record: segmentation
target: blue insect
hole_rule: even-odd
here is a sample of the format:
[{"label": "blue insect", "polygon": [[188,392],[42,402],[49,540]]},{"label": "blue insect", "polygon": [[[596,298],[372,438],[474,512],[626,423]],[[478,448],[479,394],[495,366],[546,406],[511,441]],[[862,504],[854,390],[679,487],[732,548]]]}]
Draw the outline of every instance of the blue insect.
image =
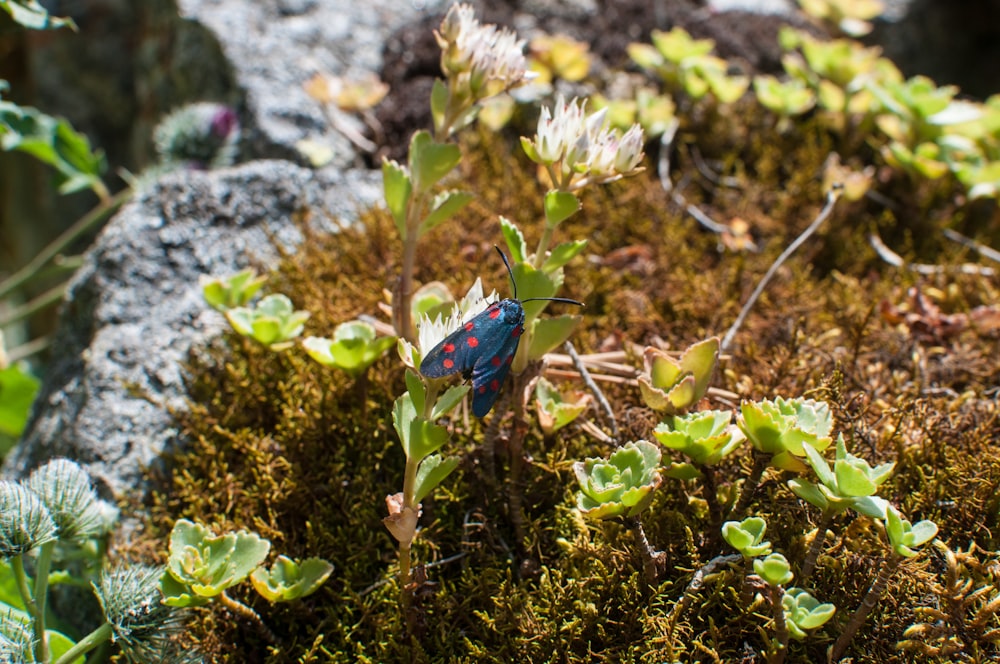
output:
[{"label": "blue insect", "polygon": [[584,306],[581,302],[565,298],[532,298],[518,300],[512,271],[506,256],[499,248],[495,247],[503,260],[513,285],[513,297],[496,302],[467,322],[433,348],[421,362],[420,371],[425,377],[438,378],[460,372],[465,379],[472,378],[473,396],[472,409],[474,414],[481,418],[488,414],[497,400],[502,386],[508,374],[524,330],[525,313],[521,303],[536,300],[548,300]]}]

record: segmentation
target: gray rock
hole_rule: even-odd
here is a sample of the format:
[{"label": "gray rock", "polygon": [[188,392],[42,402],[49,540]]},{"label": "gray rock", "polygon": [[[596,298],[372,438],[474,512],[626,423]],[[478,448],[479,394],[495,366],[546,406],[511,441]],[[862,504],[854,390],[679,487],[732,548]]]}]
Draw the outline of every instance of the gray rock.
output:
[{"label": "gray rock", "polygon": [[3,463],[4,476],[20,476],[50,457],[67,456],[86,466],[105,495],[116,496],[141,484],[141,470],[179,441],[168,409],[185,408],[183,364],[192,348],[205,345],[228,324],[202,301],[198,280],[200,274],[229,274],[251,263],[268,266],[276,260],[274,241],[288,249],[302,240],[292,215],[308,206],[323,211],[312,219],[330,216],[346,221],[381,198],[380,173],[360,170],[308,170],[285,161],[270,160],[214,172],[181,172],[162,177],[122,210],[103,231],[71,284],[55,343],[56,351],[23,439]]}]

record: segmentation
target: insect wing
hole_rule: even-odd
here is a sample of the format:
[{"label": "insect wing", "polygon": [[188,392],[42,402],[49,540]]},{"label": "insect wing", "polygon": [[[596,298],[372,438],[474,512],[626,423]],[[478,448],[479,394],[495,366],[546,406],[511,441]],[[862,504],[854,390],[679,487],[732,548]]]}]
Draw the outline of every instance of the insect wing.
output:
[{"label": "insect wing", "polygon": [[493,348],[486,348],[491,338],[489,332],[497,317],[493,312],[499,310],[499,303],[493,303],[487,309],[465,323],[457,330],[449,335],[430,351],[420,364],[420,371],[425,377],[438,378],[460,372],[467,378],[471,373],[478,359],[483,352],[489,352]]},{"label": "insect wing", "polygon": [[523,324],[518,324],[511,329],[505,326],[504,331],[503,343],[493,353],[485,354],[479,358],[474,367],[472,375],[473,391],[473,397],[472,408],[474,415],[481,418],[488,414],[498,398],[504,382],[508,374],[523,331]]}]

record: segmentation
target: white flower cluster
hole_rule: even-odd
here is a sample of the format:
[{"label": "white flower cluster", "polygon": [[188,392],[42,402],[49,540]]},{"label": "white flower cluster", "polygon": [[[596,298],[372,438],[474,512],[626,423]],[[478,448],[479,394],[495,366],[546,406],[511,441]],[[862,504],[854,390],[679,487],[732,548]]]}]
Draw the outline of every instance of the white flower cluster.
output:
[{"label": "white flower cluster", "polygon": [[606,183],[636,172],[643,157],[644,134],[640,126],[636,124],[623,134],[617,130],[609,127],[606,108],[587,116],[585,112],[585,101],[573,100],[567,104],[560,95],[556,101],[554,109],[542,108],[536,135],[533,140],[522,139],[523,148],[532,160],[547,167],[558,181],[554,183],[560,190],[571,191],[592,183]]},{"label": "white flower cluster", "polygon": [[524,80],[527,74],[527,66],[523,51],[525,41],[518,39],[515,33],[506,29],[501,29],[494,25],[481,25],[474,16],[472,7],[466,4],[452,5],[435,35],[442,50],[441,68],[448,79],[457,83],[456,87],[462,90],[473,103],[507,90]]},{"label": "white flower cluster", "polygon": [[429,317],[423,316],[419,322],[418,337],[421,357],[424,357],[445,338],[450,334],[458,329],[466,322],[486,309],[490,303],[496,296],[495,292],[488,298],[484,297],[481,279],[477,278],[475,282],[461,301],[455,303],[451,314],[446,318],[439,315],[432,321]]},{"label": "white flower cluster", "polygon": [[415,368],[419,365],[419,361],[451,333],[457,330],[466,322],[485,310],[498,297],[495,290],[488,297],[484,297],[481,279],[477,279],[461,301],[455,303],[450,315],[446,317],[439,314],[433,319],[426,315],[421,316],[418,322],[418,343],[415,347],[404,340],[399,341],[401,348],[400,355],[406,365]]}]

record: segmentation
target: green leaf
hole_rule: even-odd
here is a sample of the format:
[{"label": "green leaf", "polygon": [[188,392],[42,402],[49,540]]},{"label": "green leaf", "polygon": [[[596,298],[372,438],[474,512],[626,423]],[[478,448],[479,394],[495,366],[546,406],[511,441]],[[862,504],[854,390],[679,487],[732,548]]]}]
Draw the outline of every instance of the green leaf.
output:
[{"label": "green leaf", "polygon": [[5,437],[11,440],[11,446],[21,434],[27,421],[31,407],[40,385],[40,381],[28,372],[19,364],[14,364],[0,371],[0,458],[10,449],[4,442]]},{"label": "green leaf", "polygon": [[160,580],[160,590],[164,597],[162,601],[166,605],[178,608],[204,606],[209,603],[210,598],[198,595],[187,585],[179,581],[167,570],[163,574]]},{"label": "green leaf", "polygon": [[804,482],[796,478],[794,478],[788,481],[789,488],[800,498],[808,502],[814,506],[826,512],[829,507],[829,502],[818,486],[810,482]]},{"label": "green leaf", "polygon": [[420,413],[424,412],[426,393],[426,389],[424,384],[419,375],[411,369],[407,368],[405,375],[405,382],[407,387],[407,391],[413,404],[414,411]]},{"label": "green leaf", "polygon": [[[76,642],[66,635],[60,632],[47,628],[46,633],[48,637],[51,660],[56,661],[63,655],[75,646]],[[83,654],[68,662],[66,664],[84,664],[86,658]]]},{"label": "green leaf", "polygon": [[387,206],[395,221],[400,237],[405,240],[409,240],[406,235],[406,218],[412,192],[412,184],[410,176],[406,169],[394,161],[384,160],[382,166],[384,195]]},{"label": "green leaf", "polygon": [[565,314],[556,317],[536,319],[534,323],[528,354],[529,359],[538,359],[562,344],[569,338],[582,320],[582,316]]},{"label": "green leaf", "polygon": [[42,30],[58,29],[63,27],[67,27],[75,31],[77,27],[72,19],[55,17],[51,16],[45,8],[35,0],[0,0],[0,8],[8,13],[14,21],[29,29]]},{"label": "green leaf", "polygon": [[475,198],[472,194],[460,191],[446,191],[437,195],[431,205],[431,211],[421,224],[418,237],[424,234],[449,219]]},{"label": "green leaf", "polygon": [[431,420],[436,420],[444,416],[460,403],[471,388],[469,385],[456,385],[449,388],[444,394],[439,397],[432,410]]},{"label": "green leaf", "polygon": [[244,579],[264,561],[270,549],[270,542],[254,533],[245,530],[217,535],[205,526],[181,518],[175,525],[171,533],[167,573],[177,584],[161,579],[161,589],[165,595],[178,598],[174,606],[190,605],[194,597],[185,598],[189,590],[199,597],[213,598]]},{"label": "green leaf", "polygon": [[837,485],[837,480],[836,476],[829,466],[825,458],[809,443],[804,443],[803,448],[808,462],[823,484],[832,489],[836,489]]},{"label": "green leaf", "polygon": [[544,200],[544,210],[547,226],[554,227],[577,212],[581,208],[581,203],[575,194],[567,192],[555,191],[550,191],[546,193]]},{"label": "green leaf", "polygon": [[781,553],[772,553],[764,558],[759,558],[754,560],[753,565],[754,571],[770,585],[774,586],[783,585],[787,585],[793,578],[793,574],[790,569],[790,566],[786,558]]},{"label": "green leaf", "polygon": [[502,216],[500,218],[501,230],[510,253],[510,258],[515,264],[527,262],[527,247],[524,237],[522,233],[513,222]]},{"label": "green leaf", "polygon": [[409,162],[412,181],[414,191],[419,194],[427,192],[449,173],[459,162],[461,158],[461,152],[457,145],[449,143],[437,143],[426,130],[422,130],[415,133],[410,143]]},{"label": "green leaf", "polygon": [[0,148],[6,151],[15,150],[28,153],[56,169],[60,177],[60,193],[69,193],[97,185],[106,166],[103,153],[92,151],[87,137],[75,131],[67,121],[47,115],[31,107],[22,107],[9,102],[0,102],[0,127],[8,131],[0,133]]},{"label": "green leaf", "polygon": [[414,490],[414,502],[419,503],[435,488],[458,466],[459,458],[455,456],[444,457],[434,454],[424,459],[419,465],[417,472]]},{"label": "green leaf", "polygon": [[407,458],[412,458],[411,445],[411,425],[417,415],[412,394],[408,392],[395,400],[393,408],[393,421],[394,427],[399,437],[405,454]]},{"label": "green leaf", "polygon": [[440,78],[435,78],[432,89],[430,103],[434,128],[443,129],[449,96],[447,85]]},{"label": "green leaf", "polygon": [[587,239],[559,244],[555,247],[545,261],[542,267],[543,272],[550,273],[562,267],[581,252],[587,246]]},{"label": "green leaf", "polygon": [[259,594],[272,602],[292,601],[312,594],[326,581],[333,569],[333,565],[320,558],[310,558],[299,563],[280,554],[270,569],[259,567],[255,569],[250,578],[252,584]]},{"label": "green leaf", "polygon": [[[512,269],[514,281],[517,286],[517,294],[520,299],[537,298],[549,298],[555,295],[561,280],[557,279],[558,275],[550,275],[540,270],[535,270],[529,263],[519,262],[514,264]],[[527,320],[536,318],[549,302],[537,301],[524,303],[524,308]]]},{"label": "green leaf", "polygon": [[448,440],[448,429],[418,417],[410,423],[410,447],[413,458],[422,459],[441,448]]}]

